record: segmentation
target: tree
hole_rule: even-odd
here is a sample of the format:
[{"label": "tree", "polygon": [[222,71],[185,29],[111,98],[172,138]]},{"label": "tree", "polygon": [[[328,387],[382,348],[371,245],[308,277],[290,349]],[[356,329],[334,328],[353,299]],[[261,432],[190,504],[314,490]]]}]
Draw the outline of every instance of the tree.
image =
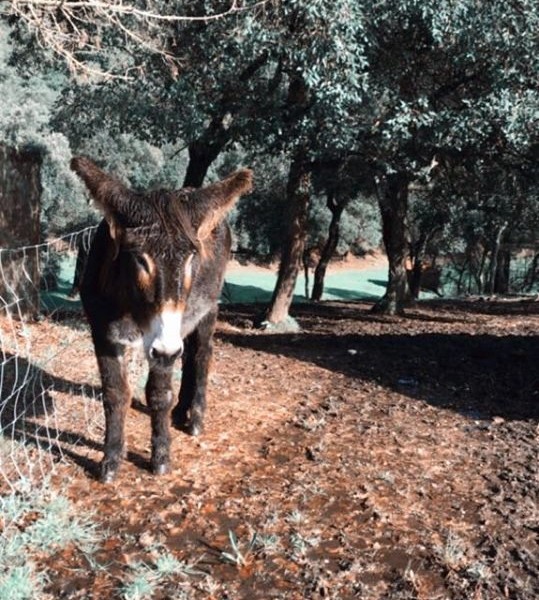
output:
[{"label": "tree", "polygon": [[[183,142],[190,155],[183,185],[200,185],[209,168],[227,147],[238,142],[261,151],[284,152],[291,157],[308,147],[310,155],[300,162],[307,165],[317,151],[331,144],[344,149],[351,130],[345,122],[348,106],[361,94],[361,12],[355,2],[342,0],[330,7],[321,2],[294,1],[268,5],[265,13],[246,11],[226,19],[196,20],[182,24],[163,19],[162,31],[150,28],[149,36],[167,55],[153,53],[130,35],[121,35],[110,20],[102,30],[99,41],[109,47],[116,41],[117,51],[98,57],[99,70],[106,72],[118,65],[132,76],[131,80],[95,83],[84,88],[76,84],[64,93],[56,123],[76,147],[104,123],[112,138],[124,133],[134,133],[139,140],[157,144]],[[199,16],[204,3],[196,2],[188,9]],[[293,98],[302,87],[303,100],[297,103]],[[97,15],[90,15],[86,23],[97,23]],[[303,197],[290,191],[290,201]],[[289,182],[300,180],[291,172]],[[284,267],[281,272],[298,272]],[[155,3],[166,13],[163,3]],[[140,68],[142,56],[147,64]],[[284,251],[288,258],[297,256]],[[69,19],[63,11],[62,19]]]},{"label": "tree", "polygon": [[[537,242],[537,232],[539,228],[539,202],[537,186],[537,168],[521,166],[517,169],[478,161],[464,170],[460,168],[458,178],[454,176],[452,185],[445,185],[450,210],[446,211],[445,226],[445,252],[452,257],[452,267],[457,273],[456,282],[457,293],[506,293],[511,289],[510,272],[512,255],[527,247],[533,251]],[[525,289],[525,274],[519,285]]]},{"label": "tree", "polygon": [[[353,156],[347,156],[327,162],[321,160],[315,164],[314,187],[325,194],[325,205],[331,216],[323,235],[320,245],[320,257],[315,267],[313,287],[310,300],[317,301],[321,300],[324,287],[324,280],[329,263],[339,246],[344,244],[344,248],[349,249],[352,244],[362,237],[363,246],[372,242],[369,238],[373,236],[366,231],[370,223],[377,221],[368,209],[368,197],[373,196],[375,191],[372,182],[369,167]],[[353,214],[353,234],[348,233],[343,241],[341,220],[350,206],[348,222]],[[321,221],[319,215],[317,220]],[[378,243],[377,239],[374,244]]]},{"label": "tree", "polygon": [[480,7],[473,0],[448,1],[431,5],[405,0],[388,0],[376,4],[369,18],[369,30],[372,36],[369,56],[369,106],[357,109],[359,137],[358,150],[376,168],[381,185],[380,205],[389,264],[389,280],[387,294],[374,308],[389,313],[402,312],[409,295],[404,272],[408,253],[406,223],[408,211],[408,185],[418,181],[428,181],[437,176],[437,164],[462,164],[477,157],[498,157],[515,152],[524,160],[532,136],[530,125],[522,118],[526,115],[536,122],[530,111],[538,105],[538,94],[534,81],[538,63],[536,44],[533,32],[537,22],[537,6],[527,0],[508,3],[497,0]]},{"label": "tree", "polygon": [[[291,227],[283,227],[283,249],[278,284],[268,314],[281,320],[288,313],[293,285],[299,268],[298,255],[307,234],[309,196],[314,198],[316,186],[307,189],[309,179],[316,180],[318,165],[354,160],[372,190],[376,181],[390,268],[387,294],[376,309],[401,313],[408,297],[405,269],[411,252],[419,274],[428,220],[422,221],[417,235],[411,229],[409,206],[416,202],[412,189],[454,184],[449,176],[467,180],[468,169],[485,172],[502,166],[507,177],[537,162],[534,139],[539,103],[535,80],[538,63],[534,33],[538,7],[530,0],[494,1],[478,8],[476,0],[444,0],[434,7],[414,0],[385,0],[375,3],[340,0],[329,5],[323,0],[290,0],[280,3],[207,3],[200,0],[170,5],[161,0],[144,4],[111,2],[98,14],[98,3],[68,2],[53,6],[46,0],[25,0],[3,8],[3,17],[17,8],[15,27],[19,62],[36,74],[33,40],[46,44],[42,33],[31,39],[22,35],[28,26],[36,32],[28,14],[39,14],[44,28],[65,34],[72,56],[101,73],[124,74],[113,82],[88,73],[84,81],[55,74],[53,101],[40,132],[46,132],[58,156],[87,148],[119,157],[134,181],[144,178],[139,162],[156,185],[164,178],[196,186],[217,170],[225,152],[241,151],[242,160],[253,160],[265,154],[280,156],[289,166],[287,196],[275,209],[280,216],[285,203]],[[338,230],[341,200],[335,195],[328,201],[335,218],[319,273],[319,281]],[[496,279],[501,283],[504,264],[504,243],[514,235],[509,226],[502,234]],[[70,200],[53,202],[63,210],[45,212],[68,216]],[[80,18],[78,47],[72,43],[74,15]],[[51,75],[53,61],[40,64]],[[68,178],[55,187],[67,190]],[[34,82],[20,77],[26,89]],[[246,219],[240,220],[245,235],[248,228]],[[45,190],[55,188],[52,178]]]},{"label": "tree", "polygon": [[[3,100],[0,106],[0,138],[7,147],[14,151],[39,156],[40,171],[40,209],[42,230],[52,234],[56,234],[85,220],[88,215],[88,208],[78,200],[81,188],[68,167],[71,154],[68,140],[64,135],[54,130],[51,123],[55,105],[67,80],[62,73],[51,71],[40,72],[33,63],[22,74],[17,66],[18,57],[16,43],[10,39],[10,28],[0,21],[0,94]],[[11,167],[6,166],[6,173]]]},{"label": "tree", "polygon": [[[155,145],[172,144],[189,152],[183,186],[201,186],[211,165],[230,144],[239,140],[242,129],[250,124],[252,117],[271,94],[268,89],[268,52],[263,48],[264,38],[258,12],[237,9],[225,18],[203,20],[196,18],[179,23],[170,23],[156,34],[156,40],[166,52],[167,60],[160,54],[153,54],[139,46],[130,53],[130,45],[117,51],[112,57],[127,67],[134,61],[145,61],[145,67],[135,70],[129,79],[118,81],[102,81],[89,85],[74,82],[72,89],[66,91],[56,122],[75,144],[90,136],[105,123],[111,136],[128,133]],[[204,2],[185,3],[185,14],[201,14],[206,10]],[[104,57],[106,68],[112,58]],[[256,3],[252,6],[260,7],[262,3]]]},{"label": "tree", "polygon": [[327,191],[326,205],[331,213],[331,221],[329,225],[327,240],[323,247],[320,257],[315,269],[313,287],[311,295],[311,300],[316,301],[320,301],[322,297],[324,286],[324,281],[328,265],[336,250],[340,239],[340,220],[348,202],[349,198],[344,197],[335,190]]},{"label": "tree", "polygon": [[40,227],[40,174],[41,152],[29,149],[18,151],[0,144],[0,271],[3,275],[0,279],[0,288],[1,308],[7,310],[8,314],[24,315],[29,314],[36,315],[39,311],[39,254],[35,251],[27,252],[25,246],[34,246],[39,243]]},{"label": "tree", "polygon": [[305,150],[300,148],[293,157],[290,169],[286,193],[287,203],[287,230],[281,250],[281,256],[277,280],[270,304],[266,314],[266,320],[270,325],[286,324],[289,314],[289,309],[292,301],[294,288],[300,268],[305,244],[307,213],[311,190],[310,179],[310,168],[307,162]]},{"label": "tree", "polygon": [[[232,212],[230,220],[234,233],[234,237],[238,254],[248,260],[269,263],[278,259],[281,250],[283,234],[283,229],[286,225],[286,189],[288,172],[289,168],[286,159],[283,155],[271,156],[262,155],[249,163],[256,174],[256,186],[250,195],[239,200],[236,210]],[[219,173],[223,175],[231,171],[231,166],[241,164],[245,159],[239,159],[234,153],[228,153],[219,169]]]},{"label": "tree", "polygon": [[283,112],[274,113],[272,126],[280,132],[278,143],[280,147],[288,148],[292,157],[287,189],[287,199],[289,214],[276,286],[266,316],[267,322],[273,326],[287,321],[293,296],[293,290],[300,268],[305,245],[309,199],[312,192],[310,179],[313,166],[321,155],[339,154],[345,151],[350,142],[350,131],[347,121],[350,106],[360,101],[364,90],[361,76],[364,65],[362,50],[363,16],[361,5],[347,0],[339,0],[330,7],[323,1],[311,2],[294,0],[282,6],[281,19],[285,25],[285,37],[288,41],[280,58],[280,64],[289,81],[287,99]]}]

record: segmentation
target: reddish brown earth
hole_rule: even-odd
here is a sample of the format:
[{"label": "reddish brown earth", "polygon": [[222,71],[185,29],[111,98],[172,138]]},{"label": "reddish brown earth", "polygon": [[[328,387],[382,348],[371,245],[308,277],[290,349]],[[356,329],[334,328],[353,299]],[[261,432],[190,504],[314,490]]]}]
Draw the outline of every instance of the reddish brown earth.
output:
[{"label": "reddish brown earth", "polygon": [[[428,302],[408,311],[406,318],[373,316],[367,304],[335,303],[297,307],[293,312],[303,330],[298,334],[271,334],[251,328],[257,307],[223,307],[217,336],[205,434],[195,439],[176,431],[173,444],[174,471],[158,479],[149,472],[149,418],[139,392],[127,419],[128,456],[116,483],[105,487],[94,479],[102,447],[102,421],[98,402],[73,393],[67,384],[55,393],[57,436],[63,455],[54,478],[83,514],[93,510],[106,535],[92,565],[75,552],[65,552],[48,563],[53,572],[49,589],[56,598],[121,598],[119,587],[137,561],[150,562],[157,543],[167,547],[178,559],[195,565],[200,574],[171,577],[153,598],[248,599],[500,599],[531,600],[539,597],[538,497],[539,341],[539,303],[528,301],[494,302]],[[79,332],[72,359],[64,351],[60,365],[51,363],[48,374],[57,382],[98,385],[96,369],[88,334]],[[42,331],[44,346],[69,337],[73,321],[35,324],[36,348]],[[229,564],[223,552],[233,554],[228,531],[235,533],[244,555],[243,564]],[[246,548],[254,532],[259,536],[252,549]],[[80,416],[94,410],[95,420]]]}]

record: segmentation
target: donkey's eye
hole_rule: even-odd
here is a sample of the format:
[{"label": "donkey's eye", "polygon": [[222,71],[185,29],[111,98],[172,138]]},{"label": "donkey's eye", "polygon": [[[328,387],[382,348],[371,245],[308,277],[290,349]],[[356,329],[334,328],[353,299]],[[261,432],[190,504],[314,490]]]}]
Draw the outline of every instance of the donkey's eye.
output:
[{"label": "donkey's eye", "polygon": [[151,268],[149,262],[145,256],[141,255],[134,255],[135,261],[138,267],[144,271],[149,274],[151,273]]}]

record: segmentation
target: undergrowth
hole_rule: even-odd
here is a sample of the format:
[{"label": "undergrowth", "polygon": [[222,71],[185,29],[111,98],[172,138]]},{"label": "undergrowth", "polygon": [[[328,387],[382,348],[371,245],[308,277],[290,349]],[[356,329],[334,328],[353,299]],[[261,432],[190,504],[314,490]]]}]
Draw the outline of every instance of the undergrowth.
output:
[{"label": "undergrowth", "polygon": [[12,600],[32,600],[43,597],[45,588],[51,577],[43,565],[43,560],[71,546],[84,555],[90,556],[96,549],[102,537],[90,515],[79,516],[74,506],[69,500],[45,486],[32,489],[29,485],[25,489],[0,498],[0,598]]}]

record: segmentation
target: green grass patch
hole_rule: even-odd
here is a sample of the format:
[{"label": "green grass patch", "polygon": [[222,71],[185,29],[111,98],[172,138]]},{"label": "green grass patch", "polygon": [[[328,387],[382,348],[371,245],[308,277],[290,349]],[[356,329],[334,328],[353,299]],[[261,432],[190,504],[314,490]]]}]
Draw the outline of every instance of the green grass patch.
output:
[{"label": "green grass patch", "polygon": [[59,260],[58,267],[56,274],[56,285],[54,289],[46,290],[42,290],[40,294],[40,301],[42,308],[45,312],[53,312],[59,310],[78,311],[82,308],[78,296],[71,298],[69,295],[72,289],[76,260],[76,256],[70,254],[64,256]]},{"label": "green grass patch", "polygon": [[206,577],[207,573],[197,568],[196,563],[190,564],[179,560],[164,546],[155,547],[152,559],[148,562],[139,562],[130,566],[130,572],[120,590],[120,595],[123,600],[148,600],[152,598],[156,590],[168,585],[172,587],[175,580],[185,580],[190,577]]},{"label": "green grass patch", "polygon": [[[354,300],[373,300],[382,296],[385,291],[387,280],[387,267],[360,270],[340,270],[326,275],[323,300],[339,300],[343,301]],[[271,299],[277,278],[277,274],[268,270],[268,273],[260,272],[232,271],[227,273],[221,301],[229,303],[268,303]],[[298,278],[294,290],[293,302],[306,302],[305,291],[305,278],[302,273]],[[309,294],[312,288],[313,280],[311,276]]]},{"label": "green grass patch", "polygon": [[89,555],[94,552],[101,537],[90,515],[80,516],[76,514],[75,507],[65,498],[42,487],[22,493],[14,493],[0,499],[0,507],[2,523],[2,535],[0,539],[0,597],[12,600],[32,600],[41,596],[44,588],[49,579],[47,572],[39,571],[36,566],[37,559],[50,556],[70,546],[77,548],[81,553]]}]

